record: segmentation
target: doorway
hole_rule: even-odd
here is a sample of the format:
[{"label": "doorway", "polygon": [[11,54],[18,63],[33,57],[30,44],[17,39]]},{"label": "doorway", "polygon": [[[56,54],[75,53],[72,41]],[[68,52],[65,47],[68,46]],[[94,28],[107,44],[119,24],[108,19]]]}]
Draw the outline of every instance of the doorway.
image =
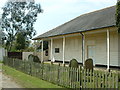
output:
[{"label": "doorway", "polygon": [[93,59],[93,64],[95,67],[95,45],[89,45],[87,46],[87,50],[88,54],[87,52],[87,58],[89,58]]}]

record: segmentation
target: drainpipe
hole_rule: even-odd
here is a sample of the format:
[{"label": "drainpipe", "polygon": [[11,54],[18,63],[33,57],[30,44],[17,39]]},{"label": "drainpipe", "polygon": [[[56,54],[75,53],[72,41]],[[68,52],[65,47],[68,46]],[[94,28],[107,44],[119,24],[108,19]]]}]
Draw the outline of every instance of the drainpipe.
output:
[{"label": "drainpipe", "polygon": [[80,33],[82,37],[82,63],[84,67],[85,55],[85,37],[84,33]]}]

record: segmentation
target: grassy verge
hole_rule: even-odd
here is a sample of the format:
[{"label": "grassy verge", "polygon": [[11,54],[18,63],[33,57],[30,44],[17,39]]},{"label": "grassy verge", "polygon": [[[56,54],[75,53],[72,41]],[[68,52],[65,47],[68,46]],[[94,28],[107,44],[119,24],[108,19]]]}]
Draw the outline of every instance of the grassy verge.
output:
[{"label": "grassy verge", "polygon": [[29,75],[25,74],[14,69],[7,66],[3,65],[3,67],[4,73],[3,71],[4,74],[9,76],[13,79],[19,84],[22,86],[24,87],[22,88],[62,88],[62,87],[55,85],[45,81],[39,79],[35,77],[33,77]]}]

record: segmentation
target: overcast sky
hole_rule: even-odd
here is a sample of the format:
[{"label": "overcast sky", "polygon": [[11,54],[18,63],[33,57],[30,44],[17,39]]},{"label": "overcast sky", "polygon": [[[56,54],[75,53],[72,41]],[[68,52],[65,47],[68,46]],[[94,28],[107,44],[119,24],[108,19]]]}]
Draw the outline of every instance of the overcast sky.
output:
[{"label": "overcast sky", "polygon": [[[36,37],[37,36],[56,27],[76,17],[89,12],[97,10],[111,6],[115,5],[117,1],[118,0],[35,0],[36,2],[41,4],[42,9],[44,10],[43,13],[40,13],[37,18],[37,21],[34,26],[37,32],[37,33]],[[0,5],[1,8],[5,3],[8,0],[1,0]],[[2,13],[0,9],[0,14]]]}]

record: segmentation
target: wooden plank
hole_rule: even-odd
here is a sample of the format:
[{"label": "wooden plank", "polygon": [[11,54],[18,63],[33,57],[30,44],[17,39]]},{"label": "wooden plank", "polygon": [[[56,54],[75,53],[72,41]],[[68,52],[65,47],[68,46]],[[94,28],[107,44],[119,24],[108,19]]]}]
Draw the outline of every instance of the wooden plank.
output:
[{"label": "wooden plank", "polygon": [[112,86],[111,84],[111,88],[114,88],[114,73],[112,73],[112,77],[111,82]]},{"label": "wooden plank", "polygon": [[94,88],[92,87],[93,85],[92,79],[93,81],[92,74],[92,70],[90,70],[90,80],[89,84],[90,88]]},{"label": "wooden plank", "polygon": [[96,88],[98,88],[98,71],[96,71],[96,78],[95,82],[96,84]]},{"label": "wooden plank", "polygon": [[99,71],[99,88],[101,88],[102,78],[101,71]]},{"label": "wooden plank", "polygon": [[86,71],[87,70],[83,69],[83,85],[82,83],[84,89],[86,85],[86,77],[85,73],[86,75]]},{"label": "wooden plank", "polygon": [[116,75],[116,80],[115,81],[116,83],[115,88],[118,88],[118,73],[116,73],[115,77]]},{"label": "wooden plank", "polygon": [[108,88],[112,87],[111,86],[111,73],[110,71],[108,78]]},{"label": "wooden plank", "polygon": [[79,82],[78,84],[79,80],[78,79],[79,69],[77,67],[76,71],[77,69],[77,76],[76,74],[77,78],[76,77],[77,80],[76,81],[77,83],[76,88],[79,88]]},{"label": "wooden plank", "polygon": [[82,82],[81,77],[82,79],[81,70],[81,66],[79,66],[78,71],[78,80],[79,82],[78,87],[81,87],[82,86]]},{"label": "wooden plank", "polygon": [[95,88],[95,71],[93,69],[93,82],[92,80],[93,84],[93,88]]},{"label": "wooden plank", "polygon": [[85,84],[86,82],[86,88],[89,88],[89,71],[90,70],[86,69],[86,76],[85,74],[86,79]]},{"label": "wooden plank", "polygon": [[104,72],[105,71],[101,72],[102,76],[102,88],[104,88]]}]

